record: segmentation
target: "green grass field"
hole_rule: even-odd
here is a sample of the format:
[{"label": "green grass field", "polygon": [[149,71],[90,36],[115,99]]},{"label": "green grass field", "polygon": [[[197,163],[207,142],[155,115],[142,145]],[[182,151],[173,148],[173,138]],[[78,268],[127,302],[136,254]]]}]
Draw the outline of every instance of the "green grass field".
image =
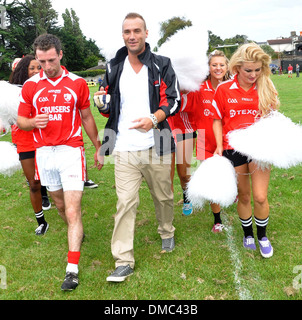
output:
[{"label": "green grass field", "polygon": [[[100,185],[97,189],[85,190],[82,203],[84,229],[86,236],[82,249],[80,264],[80,284],[74,292],[68,293],[60,291],[60,287],[64,278],[68,248],[67,243],[66,227],[54,207],[44,213],[50,225],[48,233],[42,237],[36,237],[34,231],[37,225],[29,199],[29,191],[24,176],[21,171],[8,178],[0,177],[0,267],[0,285],[4,266],[6,273],[6,289],[0,287],[0,300],[241,300],[298,300],[302,299],[301,280],[302,261],[301,257],[302,243],[301,217],[302,197],[302,166],[284,170],[273,168],[269,190],[269,199],[271,210],[268,234],[274,248],[274,256],[269,259],[263,259],[258,251],[248,253],[242,246],[242,231],[235,205],[224,210],[223,219],[228,228],[221,234],[214,234],[210,232],[213,220],[209,205],[188,217],[181,216],[181,207],[178,203],[182,196],[178,178],[175,176],[175,205],[176,249],[171,254],[161,254],[161,241],[158,235],[153,203],[146,184],[142,184],[140,192],[140,205],[138,211],[136,224],[135,247],[136,266],[134,275],[123,283],[115,284],[105,282],[107,275],[114,270],[114,261],[111,255],[110,244],[114,220],[116,198],[114,186],[114,166],[110,160],[100,172],[92,167],[94,148],[85,134],[89,177]],[[288,79],[286,75],[276,76],[272,78],[279,92],[282,105],[281,111],[296,122],[302,120],[301,78]],[[99,130],[104,127],[105,119],[92,107]],[[0,139],[10,141],[10,134]]]}]

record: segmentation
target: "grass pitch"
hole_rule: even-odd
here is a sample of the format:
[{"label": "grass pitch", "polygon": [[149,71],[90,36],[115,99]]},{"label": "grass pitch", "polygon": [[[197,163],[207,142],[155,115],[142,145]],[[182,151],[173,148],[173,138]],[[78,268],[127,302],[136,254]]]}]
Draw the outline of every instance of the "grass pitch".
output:
[{"label": "grass pitch", "polygon": [[[44,213],[50,226],[46,236],[36,237],[34,231],[37,225],[29,199],[29,191],[24,176],[21,171],[8,178],[0,177],[0,255],[1,277],[6,276],[6,289],[0,287],[0,300],[241,300],[298,300],[302,299],[301,284],[302,263],[301,258],[302,241],[301,218],[302,196],[302,167],[298,166],[287,170],[272,169],[269,191],[269,200],[271,209],[268,235],[274,248],[274,256],[269,259],[263,259],[259,252],[247,252],[242,245],[243,232],[237,215],[236,204],[224,210],[223,219],[229,230],[219,234],[210,233],[213,221],[209,205],[187,217],[181,215],[182,206],[178,203],[182,196],[178,176],[175,177],[175,204],[176,250],[169,254],[161,254],[161,241],[156,231],[157,227],[153,203],[146,184],[142,184],[140,192],[140,203],[136,220],[135,251],[136,264],[134,275],[123,283],[115,284],[105,282],[107,275],[114,270],[114,261],[111,255],[110,244],[114,221],[116,198],[114,184],[114,167],[110,158],[101,172],[92,167],[94,149],[88,138],[84,135],[88,165],[89,178],[100,184],[97,189],[85,190],[82,203],[84,228],[86,237],[81,250],[80,269],[80,286],[72,293],[61,292],[60,287],[65,275],[66,260],[68,248],[67,244],[66,227],[54,207]],[[286,75],[280,76],[274,75],[272,78],[279,92],[282,105],[281,111],[296,122],[300,122],[302,118],[301,78],[288,79]],[[99,115],[96,109],[92,107],[99,130],[103,128],[106,120]],[[10,141],[10,134],[0,139]],[[194,162],[193,169],[198,165]]]}]

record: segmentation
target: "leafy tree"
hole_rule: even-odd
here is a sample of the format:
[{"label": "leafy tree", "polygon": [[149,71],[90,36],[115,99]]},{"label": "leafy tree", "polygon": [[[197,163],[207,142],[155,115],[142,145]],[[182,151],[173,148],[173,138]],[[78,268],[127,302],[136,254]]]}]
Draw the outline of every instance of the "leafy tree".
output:
[{"label": "leafy tree", "polygon": [[[189,20],[185,20],[185,18],[175,17],[161,23],[160,32],[161,37],[157,44],[159,48],[163,43],[164,43],[174,34],[179,30],[183,29],[186,27],[192,26],[192,22]],[[157,48],[155,48],[154,51],[157,51]]]},{"label": "leafy tree", "polygon": [[81,71],[97,65],[98,61],[101,57],[100,50],[92,39],[88,40],[86,38],[83,34],[80,27],[79,19],[73,9],[70,10],[66,9],[62,16],[64,21],[64,25],[60,32],[60,37],[64,46],[64,58],[63,63],[71,70],[77,71]]},{"label": "leafy tree", "polygon": [[84,64],[83,65],[84,57],[84,38],[81,30],[79,24],[79,20],[74,10],[72,9],[69,11],[67,8],[62,15],[64,23],[63,27],[60,31],[60,37],[63,44],[64,50],[64,58],[63,63],[71,70],[76,70],[80,71],[83,70]]},{"label": "leafy tree", "polygon": [[0,0],[0,4],[6,8],[7,29],[0,29],[0,79],[7,79],[11,71],[10,66],[15,57],[21,57],[32,52],[32,44],[37,36],[44,33],[50,33],[59,36],[62,42],[64,50],[63,64],[71,71],[80,71],[95,66],[102,57],[99,49],[94,40],[90,39],[88,41],[81,31],[79,20],[74,10],[66,10],[62,16],[64,21],[64,27],[59,27],[57,22],[58,14],[52,7],[51,0],[27,0],[23,1],[13,0],[15,1]]},{"label": "leafy tree", "polygon": [[73,9],[69,9],[71,10],[65,9],[65,13],[62,14],[63,20],[64,20],[64,24],[63,31],[66,32],[67,32],[74,36],[78,38],[78,40],[82,41],[83,36],[82,32],[80,28],[79,19]]},{"label": "leafy tree", "polygon": [[230,58],[238,47],[240,45],[249,42],[248,37],[245,35],[237,35],[231,38],[222,39],[218,36],[209,31],[209,52],[212,52],[215,48],[220,47],[219,50],[222,50],[228,58]]},{"label": "leafy tree", "polygon": [[38,36],[45,33],[51,33],[51,31],[55,26],[57,23],[58,14],[57,13],[52,7],[51,1],[49,0],[26,0],[26,5],[29,10],[30,10],[34,23],[36,27],[36,36]]},{"label": "leafy tree", "polygon": [[87,40],[85,36],[85,54],[84,65],[85,69],[88,69],[97,65],[100,59],[104,59],[100,52],[100,48],[96,45],[95,41],[91,39]]},{"label": "leafy tree", "polygon": [[85,36],[85,46],[86,54],[90,55],[94,55],[98,57],[99,58],[105,58],[101,55],[100,51],[100,48],[96,45],[95,40],[91,39],[87,40]]},{"label": "leafy tree", "polygon": [[239,35],[237,34],[236,36],[231,38],[227,38],[224,40],[224,44],[226,45],[231,44],[238,44],[240,45],[248,42],[248,37],[245,35]]},{"label": "leafy tree", "polygon": [[276,53],[272,47],[268,45],[261,45],[261,47],[267,54],[271,56],[272,59],[278,59],[278,53]]},{"label": "leafy tree", "polygon": [[11,71],[10,66],[15,57],[21,57],[32,52],[32,45],[37,35],[47,32],[51,33],[55,33],[57,29],[56,24],[57,13],[51,8],[51,4],[49,0],[27,0],[22,2],[16,0],[9,3],[5,0],[0,2],[6,9],[6,16],[8,24],[7,29],[0,29],[0,68],[1,78],[7,78]]},{"label": "leafy tree", "polygon": [[208,31],[209,41],[209,51],[213,51],[215,47],[220,46],[218,45],[223,45],[224,43],[224,41],[219,37],[221,36],[218,36],[212,33],[212,31]]},{"label": "leafy tree", "polygon": [[35,28],[33,20],[29,9],[24,4],[20,4],[19,1],[13,1],[9,3],[6,1],[0,1],[0,5],[4,6],[6,9],[6,17],[8,24],[7,29],[0,29],[0,73],[1,78],[7,78],[7,77],[11,71],[9,66],[15,57],[21,57],[26,54],[32,52],[32,44],[35,37]]}]

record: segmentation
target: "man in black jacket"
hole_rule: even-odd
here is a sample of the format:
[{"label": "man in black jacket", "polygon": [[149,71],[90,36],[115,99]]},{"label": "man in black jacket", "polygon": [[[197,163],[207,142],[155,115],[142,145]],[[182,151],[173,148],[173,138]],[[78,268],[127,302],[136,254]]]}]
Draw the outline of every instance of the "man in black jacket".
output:
[{"label": "man in black jacket", "polygon": [[95,100],[101,113],[109,118],[105,130],[101,155],[108,155],[113,153],[115,160],[115,180],[118,199],[114,230],[112,235],[111,248],[116,268],[106,281],[121,282],[133,273],[135,263],[133,246],[136,212],[139,202],[139,189],[141,182],[145,178],[154,201],[156,217],[159,223],[158,232],[162,240],[162,251],[170,252],[175,248],[173,219],[174,215],[173,206],[173,195],[170,176],[171,168],[171,153],[175,151],[175,146],[169,125],[166,118],[177,113],[180,107],[180,95],[178,81],[169,59],[152,53],[149,44],[145,42],[148,35],[145,21],[142,16],[136,13],[129,13],[123,21],[123,37],[125,45],[107,65],[103,86],[95,96]]}]

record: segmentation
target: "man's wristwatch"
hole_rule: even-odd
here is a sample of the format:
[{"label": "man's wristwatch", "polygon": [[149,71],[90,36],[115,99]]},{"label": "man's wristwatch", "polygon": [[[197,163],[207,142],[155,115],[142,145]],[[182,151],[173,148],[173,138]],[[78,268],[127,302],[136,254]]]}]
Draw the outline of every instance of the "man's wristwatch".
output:
[{"label": "man's wristwatch", "polygon": [[158,121],[155,115],[154,114],[150,114],[150,116],[149,116],[153,124],[153,129],[157,129]]}]

